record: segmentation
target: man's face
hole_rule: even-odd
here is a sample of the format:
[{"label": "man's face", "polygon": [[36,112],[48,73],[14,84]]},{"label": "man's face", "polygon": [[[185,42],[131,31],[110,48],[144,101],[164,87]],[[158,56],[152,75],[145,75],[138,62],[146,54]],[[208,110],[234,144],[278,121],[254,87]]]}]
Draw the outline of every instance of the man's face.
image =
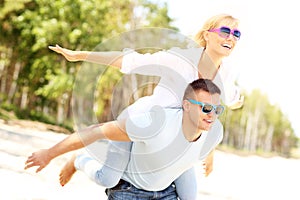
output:
[{"label": "man's face", "polygon": [[[202,111],[203,106],[189,102],[190,103],[189,116],[189,117],[191,121],[195,126],[199,130],[205,130],[205,131],[209,130],[212,126],[213,122],[215,121],[218,116],[218,114],[217,116],[214,109],[211,113],[206,113]],[[213,95],[207,92],[203,91],[198,91],[195,95],[194,100],[201,102],[205,104],[218,105],[220,105],[220,95],[218,94],[213,94]]]}]

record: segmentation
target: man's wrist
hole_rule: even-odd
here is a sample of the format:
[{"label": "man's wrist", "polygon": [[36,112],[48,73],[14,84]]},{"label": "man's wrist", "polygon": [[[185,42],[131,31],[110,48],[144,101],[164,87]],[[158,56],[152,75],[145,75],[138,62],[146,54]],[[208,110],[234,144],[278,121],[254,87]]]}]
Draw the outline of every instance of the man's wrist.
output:
[{"label": "man's wrist", "polygon": [[47,154],[50,160],[51,160],[58,156],[57,154],[57,150],[56,152],[53,148],[51,148],[47,150]]}]

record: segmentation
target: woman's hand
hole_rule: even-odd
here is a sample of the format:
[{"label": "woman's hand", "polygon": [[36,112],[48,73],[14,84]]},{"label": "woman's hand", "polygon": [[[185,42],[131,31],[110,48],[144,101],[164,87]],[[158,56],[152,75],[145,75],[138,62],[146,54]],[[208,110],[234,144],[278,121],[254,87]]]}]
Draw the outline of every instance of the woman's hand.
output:
[{"label": "woman's hand", "polygon": [[229,108],[233,110],[238,109],[242,107],[244,103],[244,96],[240,96],[240,98],[235,102],[233,102],[230,106],[229,104]]},{"label": "woman's hand", "polygon": [[61,46],[58,45],[54,46],[49,46],[49,50],[50,49],[62,55],[69,61],[74,62],[79,61],[83,61],[85,58],[86,57],[83,52],[79,51],[75,51],[60,47]]}]

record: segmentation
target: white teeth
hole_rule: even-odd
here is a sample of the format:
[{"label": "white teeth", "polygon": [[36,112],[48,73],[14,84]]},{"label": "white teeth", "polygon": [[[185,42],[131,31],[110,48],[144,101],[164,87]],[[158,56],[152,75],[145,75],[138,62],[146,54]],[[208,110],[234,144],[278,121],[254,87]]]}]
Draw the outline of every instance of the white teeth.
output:
[{"label": "white teeth", "polygon": [[222,44],[222,46],[227,48],[231,49],[231,45],[227,44]]}]

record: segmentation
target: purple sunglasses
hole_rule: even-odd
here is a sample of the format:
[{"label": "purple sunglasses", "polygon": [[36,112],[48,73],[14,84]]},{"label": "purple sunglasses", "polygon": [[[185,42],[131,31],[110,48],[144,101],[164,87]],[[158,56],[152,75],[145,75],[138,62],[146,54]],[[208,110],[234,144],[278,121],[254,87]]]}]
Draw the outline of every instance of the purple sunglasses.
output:
[{"label": "purple sunglasses", "polygon": [[229,38],[231,33],[233,36],[233,37],[236,41],[240,39],[241,33],[238,29],[233,29],[232,31],[229,27],[223,26],[221,27],[216,29],[212,29],[208,31],[210,32],[214,32],[218,33],[219,36],[223,38]]}]

